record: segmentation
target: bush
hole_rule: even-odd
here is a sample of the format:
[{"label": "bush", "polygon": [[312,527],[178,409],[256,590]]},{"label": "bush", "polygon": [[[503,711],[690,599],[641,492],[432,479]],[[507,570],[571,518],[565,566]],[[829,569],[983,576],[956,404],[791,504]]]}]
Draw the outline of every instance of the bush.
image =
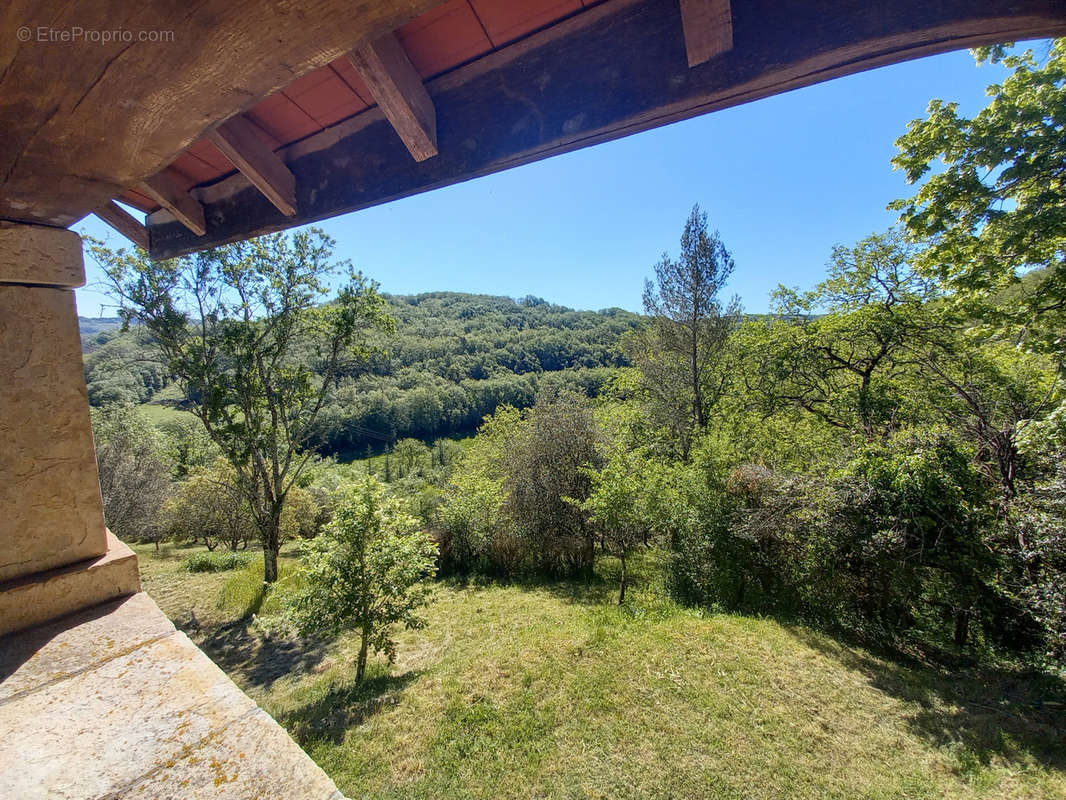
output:
[{"label": "bush", "polygon": [[[820,476],[777,472],[747,464],[728,470],[707,466],[702,469],[703,489],[685,493],[674,511],[680,521],[673,538],[672,591],[682,601],[740,609],[795,614],[865,633],[877,640],[936,647],[1003,648],[1017,650],[1033,636],[1020,603],[1003,592],[1001,575],[1006,561],[994,538],[1000,535],[991,488],[974,466],[972,454],[949,433],[940,429],[916,429],[860,446],[843,465]],[[1059,607],[1054,601],[1044,604],[1051,613]]]},{"label": "bush", "polygon": [[184,560],[182,567],[185,571],[192,573],[214,573],[244,568],[254,560],[252,554],[244,552],[208,552],[192,555]]},{"label": "bush", "polygon": [[393,626],[420,627],[423,622],[416,612],[428,602],[429,586],[426,580],[436,572],[437,547],[398,497],[390,495],[382,483],[368,475],[363,483],[343,488],[338,494],[334,518],[321,536],[310,543],[300,573],[304,583],[289,604],[292,619],[301,634],[336,636],[347,630],[359,631],[361,644],[356,667],[356,681],[364,679],[369,650],[384,652],[392,662],[395,654]]}]

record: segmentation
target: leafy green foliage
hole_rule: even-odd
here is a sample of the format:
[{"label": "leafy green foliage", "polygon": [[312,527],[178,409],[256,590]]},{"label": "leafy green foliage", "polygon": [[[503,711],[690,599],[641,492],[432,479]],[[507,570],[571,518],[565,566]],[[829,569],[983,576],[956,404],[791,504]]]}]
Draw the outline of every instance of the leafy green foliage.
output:
[{"label": "leafy green foliage", "polygon": [[972,119],[959,115],[957,103],[932,100],[927,118],[913,121],[896,143],[900,153],[892,161],[912,183],[923,181],[912,198],[894,202],[911,237],[928,245],[919,257],[924,269],[949,281],[960,299],[987,315],[998,310],[988,301],[1000,290],[1018,284],[1023,273],[1042,267],[1041,279],[1026,289],[1018,305],[998,307],[1000,315],[1026,324],[1036,317],[1051,317],[1035,330],[1033,340],[1062,352],[1061,327],[1066,309],[1066,177],[1061,166],[1066,160],[1066,40],[1059,39],[1041,63],[1031,51],[1009,54],[1002,48],[977,51],[978,61],[1000,62],[1015,71],[1000,85],[989,86],[990,103]]},{"label": "leafy green foliage", "polygon": [[362,454],[368,445],[378,450],[387,442],[410,437],[424,440],[473,432],[485,417],[503,406],[532,407],[538,393],[568,389],[587,395],[596,395],[616,367],[627,362],[619,346],[620,337],[639,323],[639,316],[616,308],[597,312],[573,310],[544,302],[517,302],[508,298],[456,293],[431,293],[409,296],[387,296],[390,314],[397,319],[397,333],[387,341],[379,340],[379,349],[359,371],[342,374],[337,388],[331,391],[316,428],[315,447],[323,454]]},{"label": "leafy green foliage", "polygon": [[165,502],[161,510],[161,515],[168,537],[181,541],[201,542],[210,551],[221,545],[232,551],[245,548],[257,535],[257,527],[248,502],[239,486],[236,470],[224,458],[219,458],[211,467],[194,469]]},{"label": "leafy green foliage", "polygon": [[206,572],[210,573],[221,572],[244,568],[255,560],[251,553],[229,552],[208,552],[206,553],[198,553],[188,557],[182,563],[182,568],[186,571],[192,573]]},{"label": "leafy green foliage", "polygon": [[913,395],[907,379],[914,358],[913,349],[941,335],[951,322],[934,302],[939,295],[935,285],[918,275],[912,267],[913,252],[897,233],[891,232],[866,238],[852,248],[835,247],[827,280],[806,294],[782,286],[774,293],[778,317],[764,322],[747,322],[739,339],[745,365],[747,382],[764,413],[773,413],[786,404],[812,414],[825,423],[869,440],[901,425],[901,412],[914,411],[907,399]]},{"label": "leafy green foliage", "polygon": [[120,334],[116,331],[99,334],[95,340],[97,344],[85,358],[85,374],[90,404],[95,407],[135,404],[147,402],[169,385],[172,379],[164,361],[151,338],[143,329],[136,328]]},{"label": "leafy green foliage", "polygon": [[170,470],[165,456],[166,439],[137,408],[130,406],[113,406],[106,409],[92,409],[91,416],[95,439],[97,463],[106,522],[113,532],[124,539],[158,541],[165,531],[159,518],[159,509],[171,489]]},{"label": "leafy green foliage", "polygon": [[336,636],[349,629],[361,633],[356,679],[363,680],[369,648],[393,658],[396,645],[392,636],[393,626],[417,627],[422,623],[416,612],[426,603],[429,589],[424,580],[435,573],[436,546],[426,533],[420,530],[416,519],[408,513],[403,502],[388,493],[383,484],[369,476],[362,483],[343,489],[336,503],[333,519],[321,536],[311,542],[300,573],[304,587],[292,599],[291,616],[301,634]]}]

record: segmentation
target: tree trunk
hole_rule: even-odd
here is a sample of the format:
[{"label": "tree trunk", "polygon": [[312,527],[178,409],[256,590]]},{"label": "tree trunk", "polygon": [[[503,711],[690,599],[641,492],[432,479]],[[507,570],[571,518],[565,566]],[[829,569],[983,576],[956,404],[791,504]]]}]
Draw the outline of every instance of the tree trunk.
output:
[{"label": "tree trunk", "polygon": [[278,503],[273,503],[267,529],[264,533],[263,541],[264,559],[264,582],[270,584],[278,580],[278,557],[280,549],[280,534],[282,505]]},{"label": "tree trunk", "polygon": [[955,619],[954,642],[958,647],[965,647],[968,640],[968,635],[971,613],[969,609],[957,609],[955,612]]},{"label": "tree trunk", "polygon": [[364,627],[362,631],[361,644],[357,662],[356,683],[360,682],[364,679],[367,661],[370,632],[368,628]]},{"label": "tree trunk", "polygon": [[707,427],[704,413],[700,383],[698,349],[698,319],[693,319],[691,334],[692,338],[690,358],[691,376],[693,391],[693,400],[694,420],[698,430],[703,430]]},{"label": "tree trunk", "polygon": [[620,606],[624,603],[627,584],[627,567],[625,551],[623,550],[620,556],[621,564],[620,591],[618,603]]}]

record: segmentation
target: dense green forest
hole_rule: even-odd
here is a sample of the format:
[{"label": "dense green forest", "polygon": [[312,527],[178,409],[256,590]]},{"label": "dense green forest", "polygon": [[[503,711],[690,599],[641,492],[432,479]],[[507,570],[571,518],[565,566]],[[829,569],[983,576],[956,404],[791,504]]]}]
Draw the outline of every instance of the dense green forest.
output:
[{"label": "dense green forest", "polygon": [[[521,299],[445,292],[409,296],[385,295],[397,326],[396,334],[373,337],[369,357],[348,363],[331,390],[314,431],[313,445],[322,455],[363,455],[368,446],[377,452],[403,438],[431,439],[472,433],[484,416],[504,405],[529,407],[539,391],[568,388],[594,397],[615,369],[628,363],[619,345],[623,334],[638,325],[639,315],[622,310],[576,311],[531,296]],[[81,320],[90,403],[94,406],[155,402],[180,408],[186,399],[173,392],[159,394],[172,381],[150,335],[135,327],[123,332],[119,320],[99,321]]]}]

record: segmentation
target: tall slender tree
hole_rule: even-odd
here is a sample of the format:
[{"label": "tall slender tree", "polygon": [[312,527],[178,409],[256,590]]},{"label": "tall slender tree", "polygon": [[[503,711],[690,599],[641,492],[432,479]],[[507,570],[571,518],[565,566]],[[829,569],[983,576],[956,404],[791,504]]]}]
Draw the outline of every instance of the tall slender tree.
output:
[{"label": "tall slender tree", "polygon": [[717,231],[708,232],[706,214],[695,204],[682,232],[680,257],[675,261],[666,252],[654,267],[655,279],[645,281],[643,300],[645,312],[653,318],[654,346],[651,352],[684,370],[674,378],[682,383],[691,415],[692,426],[698,431],[707,428],[710,410],[728,387],[729,372],[726,360],[726,344],[741,315],[739,298],[735,296],[723,304],[721,294],[734,269],[734,261]]}]

